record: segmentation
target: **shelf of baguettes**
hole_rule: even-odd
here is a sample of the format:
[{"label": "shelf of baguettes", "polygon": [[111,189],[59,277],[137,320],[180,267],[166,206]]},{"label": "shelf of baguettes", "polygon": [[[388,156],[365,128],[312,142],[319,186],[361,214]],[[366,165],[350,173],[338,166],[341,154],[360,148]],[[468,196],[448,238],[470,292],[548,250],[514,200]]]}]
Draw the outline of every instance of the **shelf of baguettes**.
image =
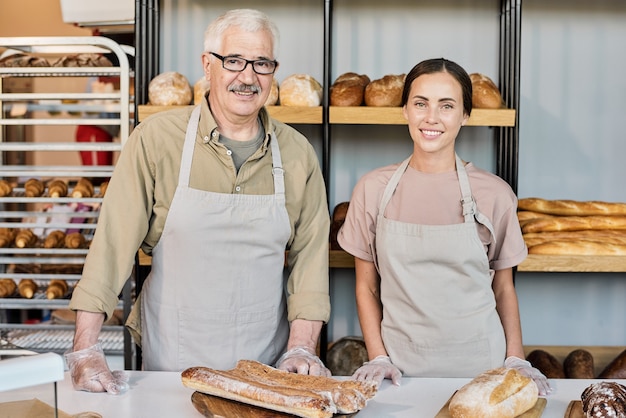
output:
[{"label": "shelf of baguettes", "polygon": [[[367,106],[345,107],[331,106],[329,110],[329,124],[360,124],[403,125],[407,123],[402,114],[402,109],[398,107],[371,107]],[[322,107],[267,106],[267,108],[271,116],[285,123],[304,124],[322,124]],[[472,114],[468,122],[468,126],[499,126],[510,127],[515,125],[516,111],[512,109],[473,109]],[[151,115],[177,106],[165,106],[139,105],[138,110],[138,121],[142,121]]]},{"label": "shelf of baguettes", "polygon": [[[524,272],[626,272],[626,257],[610,255],[604,256],[578,256],[556,255],[529,255],[526,260],[519,265],[517,270]],[[354,268],[354,257],[350,254],[342,250],[329,250],[329,266],[332,268]],[[141,266],[149,266],[151,262],[151,258],[140,250],[139,255],[139,261]]]}]

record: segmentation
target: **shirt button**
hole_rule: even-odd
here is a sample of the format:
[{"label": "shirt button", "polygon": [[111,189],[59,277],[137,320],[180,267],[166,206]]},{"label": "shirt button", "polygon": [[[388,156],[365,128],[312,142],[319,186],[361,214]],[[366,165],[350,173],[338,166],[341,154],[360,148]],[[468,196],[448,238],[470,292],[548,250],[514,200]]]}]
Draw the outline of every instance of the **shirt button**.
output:
[{"label": "shirt button", "polygon": [[208,143],[210,139],[209,136],[204,136],[203,141],[205,142],[203,143]]},{"label": "shirt button", "polygon": [[236,186],[235,189],[238,193],[239,192],[241,191],[241,187],[240,186]]},{"label": "shirt button", "polygon": [[214,130],[211,135],[213,135],[211,136],[215,138],[219,135],[218,132],[215,130]]},{"label": "shirt button", "polygon": [[226,154],[227,152],[227,155],[231,156],[229,155],[232,155],[232,151],[231,150],[227,150]]}]

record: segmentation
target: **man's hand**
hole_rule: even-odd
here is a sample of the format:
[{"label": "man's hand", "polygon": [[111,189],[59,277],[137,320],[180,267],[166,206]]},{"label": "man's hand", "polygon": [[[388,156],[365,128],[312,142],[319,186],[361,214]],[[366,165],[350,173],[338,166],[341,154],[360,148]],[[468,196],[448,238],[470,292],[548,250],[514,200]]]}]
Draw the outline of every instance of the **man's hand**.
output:
[{"label": "man's hand", "polygon": [[128,374],[123,371],[117,371],[111,372],[107,364],[104,353],[99,343],[95,345],[82,350],[71,352],[67,352],[64,354],[69,370],[71,376],[74,389],[90,392],[107,392],[111,394],[121,394],[125,392],[129,389],[128,380]]},{"label": "man's hand", "polygon": [[276,366],[278,369],[299,374],[304,374],[329,377],[332,375],[329,369],[326,368],[319,357],[307,347],[299,346],[289,350],[283,354],[277,362]]}]

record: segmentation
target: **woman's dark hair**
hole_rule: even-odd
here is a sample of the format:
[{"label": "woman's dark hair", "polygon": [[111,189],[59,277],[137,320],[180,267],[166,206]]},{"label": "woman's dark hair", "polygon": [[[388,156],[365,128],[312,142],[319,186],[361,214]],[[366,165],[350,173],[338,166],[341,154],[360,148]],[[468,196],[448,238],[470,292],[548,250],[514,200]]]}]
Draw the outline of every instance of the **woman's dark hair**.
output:
[{"label": "woman's dark hair", "polygon": [[407,75],[405,79],[402,95],[402,106],[407,105],[412,82],[420,76],[425,74],[429,74],[443,72],[447,72],[458,81],[462,89],[463,107],[465,114],[470,115],[472,108],[472,85],[471,80],[468,74],[461,66],[454,62],[443,58],[425,60],[415,65]]}]

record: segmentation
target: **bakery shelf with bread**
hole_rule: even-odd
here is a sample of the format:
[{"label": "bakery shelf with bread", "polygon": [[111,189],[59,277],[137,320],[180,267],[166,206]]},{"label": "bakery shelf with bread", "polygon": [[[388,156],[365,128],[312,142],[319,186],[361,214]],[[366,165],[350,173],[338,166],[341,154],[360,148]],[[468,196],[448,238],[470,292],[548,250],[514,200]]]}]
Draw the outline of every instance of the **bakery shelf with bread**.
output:
[{"label": "bakery shelf with bread", "polygon": [[[41,37],[0,37],[0,50],[18,51],[0,63],[0,104],[3,110],[0,123],[0,280],[4,285],[0,295],[0,311],[12,310],[0,320],[0,333],[9,343],[35,351],[41,346],[34,340],[44,333],[52,340],[58,329],[47,327],[46,310],[67,308],[76,282],[80,279],[83,265],[95,230],[108,180],[113,173],[115,162],[129,135],[132,123],[131,96],[131,81],[133,74],[128,57],[133,51],[106,37]],[[115,139],[105,142],[84,142],[75,135],[77,126],[106,126],[116,129]],[[13,323],[27,319],[24,313],[11,311],[41,311],[42,329],[25,328],[25,324]],[[96,77],[115,78],[115,86],[106,91],[96,89],[92,80]],[[130,336],[125,336],[123,327],[117,326],[115,338],[129,343],[128,365],[132,359]],[[70,338],[51,350],[61,353],[72,346]],[[129,305],[132,299],[130,287],[123,294],[119,303]],[[28,84],[28,91],[16,90],[15,84]],[[112,351],[121,352],[124,346],[120,342]],[[89,162],[87,155],[98,162]],[[88,84],[90,92],[83,91]]]}]

